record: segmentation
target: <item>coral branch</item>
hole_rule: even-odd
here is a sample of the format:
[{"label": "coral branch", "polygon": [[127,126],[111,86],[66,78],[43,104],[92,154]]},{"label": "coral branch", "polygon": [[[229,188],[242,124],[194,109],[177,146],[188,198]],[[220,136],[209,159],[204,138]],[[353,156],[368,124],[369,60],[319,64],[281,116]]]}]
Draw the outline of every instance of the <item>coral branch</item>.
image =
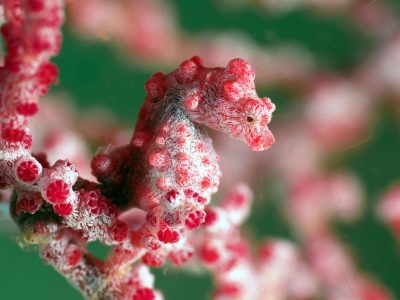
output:
[{"label": "coral branch", "polygon": [[[63,19],[62,1],[44,0],[10,0],[3,2],[7,21],[1,28],[8,50],[4,65],[0,71],[0,114],[1,118],[0,165],[2,169],[1,187],[14,187],[14,195],[10,208],[11,214],[23,233],[25,242],[39,245],[41,256],[80,290],[87,299],[162,299],[161,294],[153,290],[153,278],[145,265],[161,266],[167,257],[174,265],[180,265],[192,257],[194,249],[189,232],[200,226],[206,218],[205,207],[210,201],[211,195],[217,191],[220,174],[217,155],[203,125],[244,141],[253,150],[265,150],[273,144],[274,139],[267,126],[270,121],[275,107],[268,98],[259,98],[254,87],[254,72],[250,65],[240,59],[231,60],[225,68],[205,68],[198,56],[183,62],[178,69],[168,74],[157,73],[144,85],[147,93],[130,145],[104,148],[94,157],[91,164],[97,183],[79,177],[76,167],[67,160],[59,160],[50,166],[43,154],[31,156],[31,139],[27,120],[38,111],[38,97],[48,92],[50,84],[56,81],[57,69],[48,60],[58,52],[61,39],[60,27]],[[239,224],[248,212],[246,188],[230,195],[223,208],[232,214],[232,223]],[[105,261],[96,260],[86,249],[86,243],[97,240],[113,247],[112,255]]]}]

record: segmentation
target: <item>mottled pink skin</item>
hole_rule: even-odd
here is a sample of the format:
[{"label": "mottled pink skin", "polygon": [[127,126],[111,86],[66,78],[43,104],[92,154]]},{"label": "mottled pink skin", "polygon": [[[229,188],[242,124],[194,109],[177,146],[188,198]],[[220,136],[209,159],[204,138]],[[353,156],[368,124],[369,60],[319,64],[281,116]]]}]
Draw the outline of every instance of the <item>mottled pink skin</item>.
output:
[{"label": "mottled pink skin", "polygon": [[92,164],[94,174],[103,185],[103,189],[118,205],[137,205],[148,213],[148,221],[135,233],[134,246],[152,245],[154,238],[166,244],[178,242],[186,230],[199,226],[204,221],[204,206],[209,203],[211,195],[217,191],[220,174],[217,155],[214,151],[211,140],[205,131],[204,126],[220,131],[245,142],[251,149],[259,151],[269,148],[275,141],[267,126],[271,119],[274,106],[268,98],[259,98],[254,88],[254,72],[250,65],[240,59],[233,59],[226,68],[203,68],[200,58],[194,57],[183,62],[178,69],[168,74],[156,73],[145,85],[147,96],[139,114],[139,118],[130,145],[100,152],[95,158]]},{"label": "mottled pink skin", "polygon": [[[268,148],[273,142],[273,137],[267,127],[274,107],[268,99],[260,99],[254,91],[254,73],[250,66],[240,59],[232,60],[225,69],[221,68],[210,69],[202,66],[199,58],[195,57],[182,63],[179,69],[167,75],[157,74],[146,84],[148,96],[142,109],[132,142],[140,158],[136,165],[145,167],[144,173],[136,172],[132,173],[132,185],[141,187],[134,192],[140,206],[145,209],[164,206],[166,211],[171,211],[179,205],[180,220],[185,220],[188,213],[204,209],[204,205],[208,203],[211,195],[217,190],[220,175],[217,159],[210,140],[200,125],[204,125],[245,141],[254,150],[262,150]],[[187,192],[197,193],[206,199],[196,203],[184,200]],[[176,203],[171,203],[165,199],[167,192],[178,191]],[[137,143],[137,139],[144,136],[152,137],[144,144]]]}]

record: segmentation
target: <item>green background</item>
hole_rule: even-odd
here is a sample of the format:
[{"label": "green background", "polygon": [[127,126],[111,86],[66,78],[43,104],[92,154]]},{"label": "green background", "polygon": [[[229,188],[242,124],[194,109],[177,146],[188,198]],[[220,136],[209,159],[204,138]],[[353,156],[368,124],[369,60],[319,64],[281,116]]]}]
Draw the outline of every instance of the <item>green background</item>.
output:
[{"label": "green background", "polygon": [[[320,68],[328,68],[344,74],[373,52],[378,44],[353,24],[348,16],[295,11],[282,15],[268,15],[254,8],[246,8],[227,10],[216,7],[209,1],[196,1],[179,0],[171,2],[176,6],[179,25],[187,34],[210,33],[233,30],[246,33],[260,44],[266,46],[279,44],[283,42],[294,42],[302,45],[314,54]],[[351,224],[335,224],[338,234],[354,254],[360,269],[372,274],[392,291],[396,298],[400,300],[400,262],[399,247],[389,229],[377,219],[374,212],[377,199],[384,189],[399,178],[400,158],[399,120],[395,113],[400,108],[383,104],[380,108],[374,126],[373,138],[369,143],[333,158],[331,163],[333,168],[345,167],[358,175],[365,188],[367,199],[365,212],[361,220]],[[123,62],[118,51],[108,44],[88,42],[78,38],[66,26],[62,52],[55,60],[61,70],[60,83],[52,91],[67,91],[81,108],[100,103],[112,110],[123,121],[132,126],[144,95],[143,83],[154,70]],[[50,267],[43,264],[35,251],[21,250],[16,243],[18,231],[11,231],[12,235],[1,230],[0,237],[0,299],[39,299],[46,300],[81,299],[81,295]],[[246,229],[252,232],[258,240],[270,236],[294,238],[279,209],[280,196],[271,192],[266,183],[263,190],[257,194],[261,201],[257,201],[251,218],[246,225]],[[212,289],[211,278],[206,275],[187,274],[181,271],[166,268],[156,271],[156,287],[163,291],[167,300],[207,299]],[[291,92],[278,87],[265,92],[272,96],[279,109],[276,118],[297,105]],[[106,250],[94,244],[93,249],[100,255]],[[399,1],[393,1],[393,7],[399,8]]]}]

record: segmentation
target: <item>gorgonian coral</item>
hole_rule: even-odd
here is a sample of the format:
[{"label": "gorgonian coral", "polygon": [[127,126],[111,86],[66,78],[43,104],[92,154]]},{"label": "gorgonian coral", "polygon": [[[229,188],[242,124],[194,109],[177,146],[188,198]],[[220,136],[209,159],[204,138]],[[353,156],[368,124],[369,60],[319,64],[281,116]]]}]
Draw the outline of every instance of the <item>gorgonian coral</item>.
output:
[{"label": "gorgonian coral", "polygon": [[[0,70],[0,90],[1,136],[0,145],[1,187],[15,189],[10,204],[11,214],[21,230],[26,242],[38,245],[43,259],[51,264],[89,299],[128,299],[137,300],[162,299],[161,294],[153,290],[153,278],[147,266],[161,266],[167,257],[175,265],[182,264],[193,255],[195,247],[190,232],[212,217],[204,209],[218,188],[220,174],[217,155],[204,128],[208,127],[244,141],[253,150],[265,150],[273,144],[274,138],[268,128],[275,107],[268,98],[258,98],[254,84],[255,75],[251,65],[240,59],[232,59],[225,68],[206,68],[198,56],[184,61],[178,69],[168,74],[156,73],[144,84],[147,94],[130,144],[116,147],[109,146],[99,150],[92,160],[91,167],[97,183],[80,177],[75,166],[66,160],[59,160],[50,165],[44,154],[31,154],[32,139],[27,122],[38,110],[38,97],[48,92],[50,84],[56,81],[58,69],[48,60],[59,51],[61,40],[60,26],[63,20],[63,2],[59,0],[3,0],[6,21],[1,30],[8,49],[4,65]],[[86,248],[86,243],[96,240],[113,247],[113,251],[109,258],[103,261],[93,258]],[[235,210],[236,206],[244,206],[248,196],[232,197],[225,209]],[[242,219],[236,216],[231,221],[233,228]]]}]

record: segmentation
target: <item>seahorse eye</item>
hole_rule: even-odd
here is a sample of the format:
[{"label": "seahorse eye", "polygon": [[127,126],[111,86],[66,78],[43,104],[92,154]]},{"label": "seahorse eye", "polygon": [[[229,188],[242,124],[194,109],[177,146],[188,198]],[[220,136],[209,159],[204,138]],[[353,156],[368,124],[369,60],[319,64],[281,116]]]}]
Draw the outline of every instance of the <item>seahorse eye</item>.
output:
[{"label": "seahorse eye", "polygon": [[246,118],[247,122],[249,122],[250,123],[254,121],[254,118],[251,116],[247,116],[247,120]]}]

